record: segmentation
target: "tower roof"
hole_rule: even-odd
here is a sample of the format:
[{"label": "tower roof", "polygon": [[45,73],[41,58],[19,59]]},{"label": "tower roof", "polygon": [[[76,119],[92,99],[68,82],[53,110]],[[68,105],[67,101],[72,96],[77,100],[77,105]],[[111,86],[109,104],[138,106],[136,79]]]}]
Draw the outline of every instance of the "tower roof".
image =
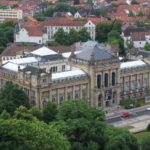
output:
[{"label": "tower roof", "polygon": [[107,49],[108,47],[103,45],[99,45],[99,47],[97,44],[92,47],[87,47],[79,53],[75,55],[76,58],[88,61],[92,60],[99,61],[109,59],[114,58],[114,55],[110,54],[112,53],[109,53]]}]

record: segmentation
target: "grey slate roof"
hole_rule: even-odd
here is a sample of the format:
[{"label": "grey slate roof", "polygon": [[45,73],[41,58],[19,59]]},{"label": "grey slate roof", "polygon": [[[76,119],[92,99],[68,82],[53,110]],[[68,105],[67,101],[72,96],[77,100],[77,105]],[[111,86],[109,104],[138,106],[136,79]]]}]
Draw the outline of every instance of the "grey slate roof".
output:
[{"label": "grey slate roof", "polygon": [[92,47],[89,47],[81,51],[80,53],[76,54],[76,55],[75,57],[83,60],[90,61],[91,59],[96,61],[110,59],[115,57],[110,53],[107,51],[107,47],[103,46],[94,45],[96,46]]}]

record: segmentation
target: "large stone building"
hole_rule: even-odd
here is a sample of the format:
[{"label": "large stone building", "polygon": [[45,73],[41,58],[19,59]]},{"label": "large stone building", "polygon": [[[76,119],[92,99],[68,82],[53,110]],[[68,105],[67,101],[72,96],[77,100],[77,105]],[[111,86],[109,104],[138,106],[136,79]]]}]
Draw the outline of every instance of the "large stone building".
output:
[{"label": "large stone building", "polygon": [[7,61],[1,65],[0,70],[0,86],[3,87],[6,80],[10,80],[20,85],[28,95],[29,99],[31,105],[35,105],[41,109],[47,100],[50,100],[58,104],[62,102],[62,101],[74,99],[80,100],[86,100],[88,103],[97,108],[103,108],[115,106],[119,104],[121,100],[128,99],[136,99],[143,98],[149,95],[150,75],[150,67],[148,63],[142,60],[127,62],[120,62],[117,56],[109,52],[111,51],[110,46],[106,45],[99,44],[99,45],[94,42],[93,44],[84,44],[83,48],[76,52],[69,53],[67,56],[63,54],[57,53],[45,47],[39,49],[31,52],[29,55],[24,58],[16,59]]}]

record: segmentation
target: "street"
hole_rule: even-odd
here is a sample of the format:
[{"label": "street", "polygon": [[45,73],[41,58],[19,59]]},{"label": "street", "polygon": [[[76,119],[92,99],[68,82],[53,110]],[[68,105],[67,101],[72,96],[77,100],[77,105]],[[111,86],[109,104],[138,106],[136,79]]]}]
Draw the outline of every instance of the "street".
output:
[{"label": "street", "polygon": [[109,124],[111,124],[121,121],[131,119],[135,119],[133,118],[145,115],[150,115],[150,111],[143,109],[145,110],[134,112],[130,112],[130,113],[129,117],[125,118],[122,118],[120,113],[120,116],[115,117],[115,116],[109,119],[105,119],[107,120],[105,122]]}]

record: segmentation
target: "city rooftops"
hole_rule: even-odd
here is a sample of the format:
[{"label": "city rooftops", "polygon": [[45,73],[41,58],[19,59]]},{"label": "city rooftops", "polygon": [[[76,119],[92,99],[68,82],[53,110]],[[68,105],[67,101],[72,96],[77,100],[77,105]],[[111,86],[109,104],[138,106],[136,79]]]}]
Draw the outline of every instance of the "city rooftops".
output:
[{"label": "city rooftops", "polygon": [[39,56],[45,56],[58,54],[56,52],[46,47],[42,47],[36,50],[31,52],[31,54]]}]

